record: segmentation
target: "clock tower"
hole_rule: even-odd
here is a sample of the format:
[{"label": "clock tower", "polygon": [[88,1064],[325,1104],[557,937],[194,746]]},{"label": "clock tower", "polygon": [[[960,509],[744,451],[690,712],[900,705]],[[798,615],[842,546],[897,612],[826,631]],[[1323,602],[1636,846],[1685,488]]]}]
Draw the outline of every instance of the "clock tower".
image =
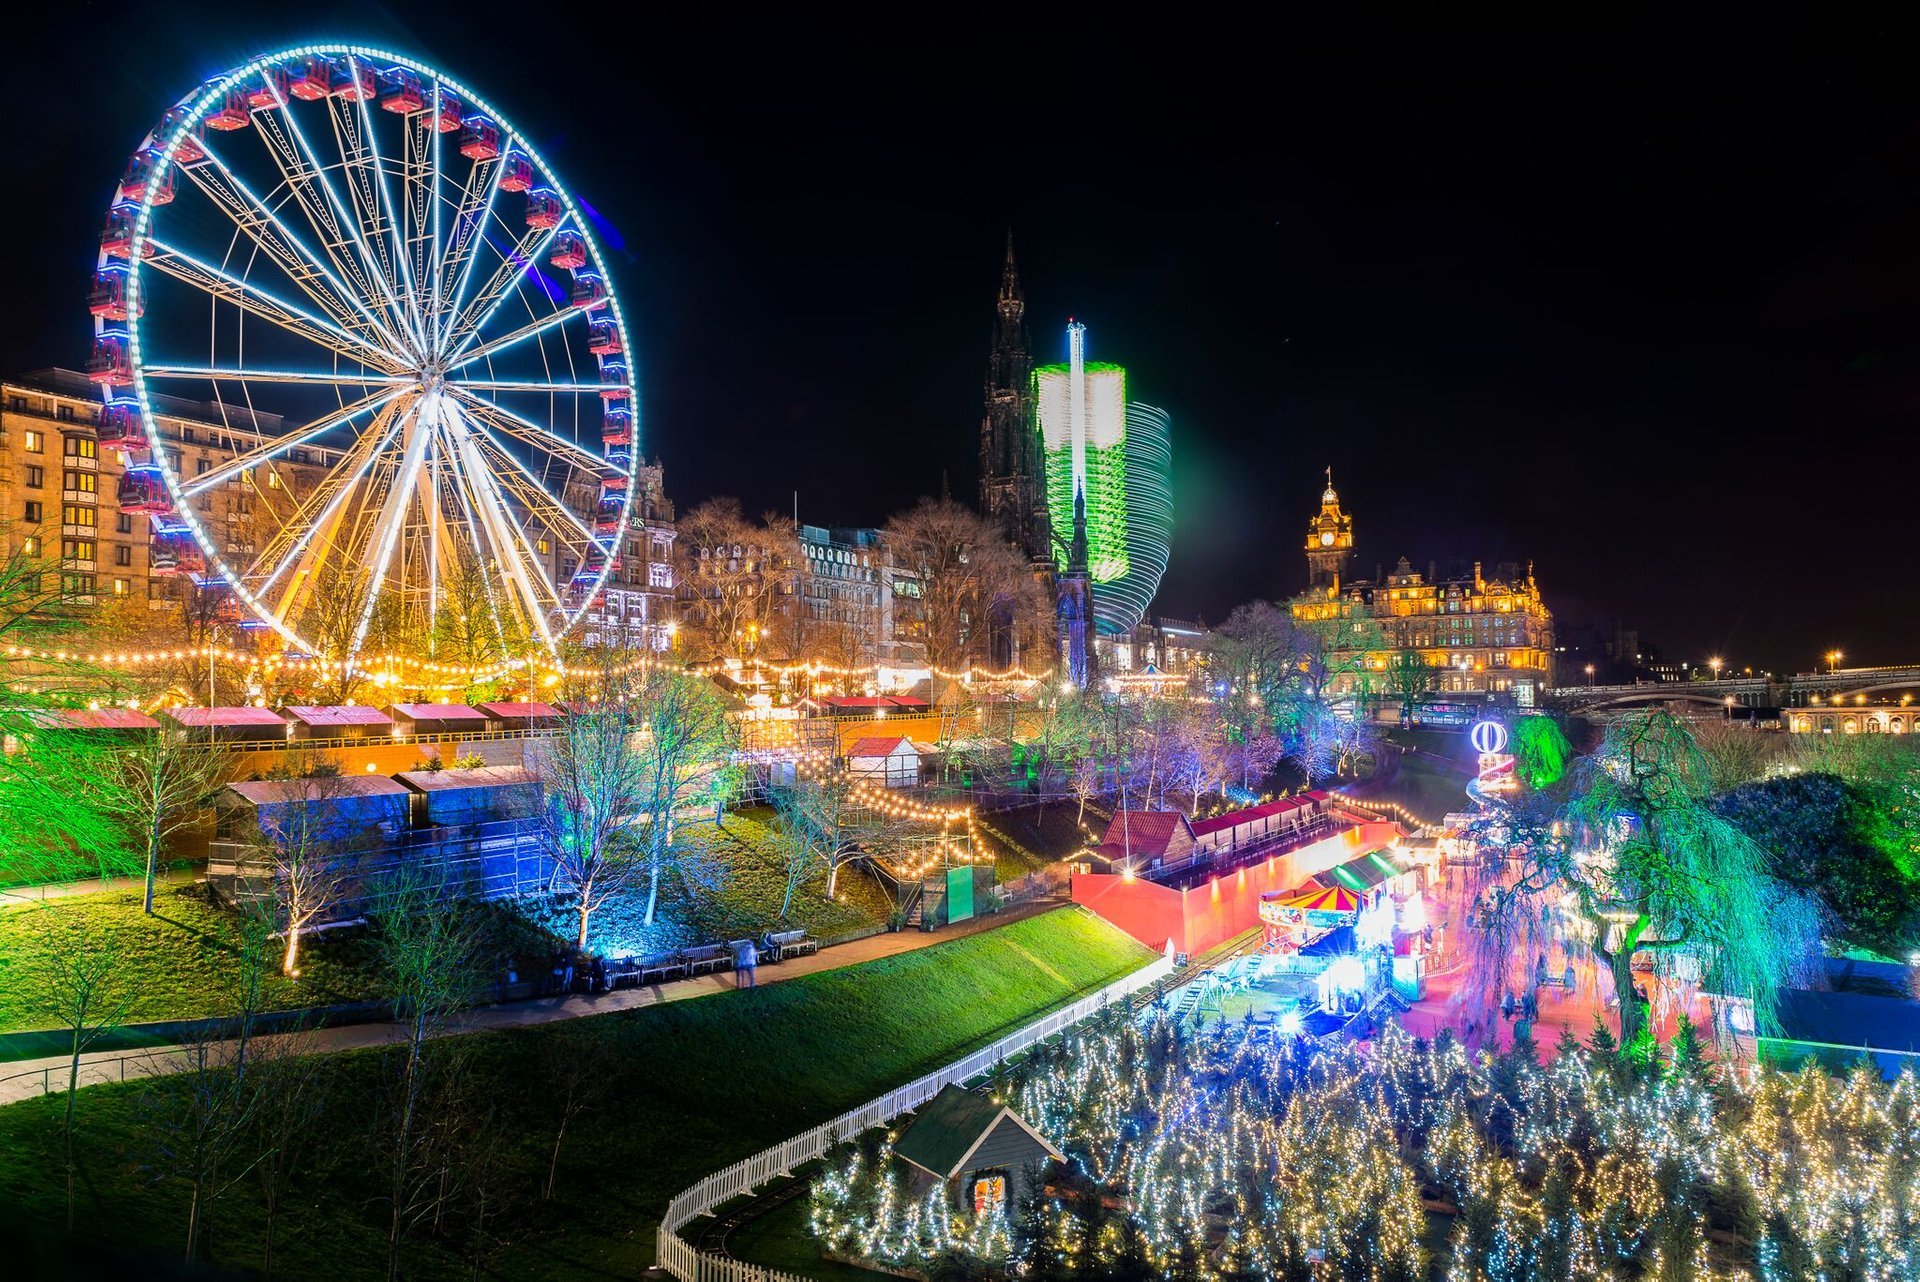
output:
[{"label": "clock tower", "polygon": [[1337,593],[1341,577],[1345,574],[1352,554],[1353,542],[1352,518],[1341,511],[1337,494],[1333,487],[1330,466],[1319,513],[1310,520],[1305,548],[1309,567],[1309,588],[1324,591],[1330,595]]}]

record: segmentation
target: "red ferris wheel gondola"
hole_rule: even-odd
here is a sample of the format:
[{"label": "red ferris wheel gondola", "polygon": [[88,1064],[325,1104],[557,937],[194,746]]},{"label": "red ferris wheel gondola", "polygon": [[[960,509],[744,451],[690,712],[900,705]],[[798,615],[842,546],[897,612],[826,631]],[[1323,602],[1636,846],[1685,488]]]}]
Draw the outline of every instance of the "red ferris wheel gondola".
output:
[{"label": "red ferris wheel gondola", "polygon": [[497,125],[485,116],[475,115],[467,118],[463,123],[463,130],[459,150],[462,155],[476,161],[492,160],[500,156],[500,135]]}]

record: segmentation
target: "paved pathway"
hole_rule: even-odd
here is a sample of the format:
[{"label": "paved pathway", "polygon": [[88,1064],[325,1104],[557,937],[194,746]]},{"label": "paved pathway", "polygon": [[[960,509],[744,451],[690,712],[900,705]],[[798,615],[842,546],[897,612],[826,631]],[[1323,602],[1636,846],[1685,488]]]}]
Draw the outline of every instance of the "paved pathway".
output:
[{"label": "paved pathway", "polygon": [[[542,998],[477,1008],[452,1020],[444,1034],[529,1026],[644,1007],[734,990],[736,983],[733,973],[720,973],[639,988],[625,988],[609,993]],[[933,932],[907,931],[874,935],[805,956],[757,968],[757,983],[765,985],[901,954],[998,927],[1063,906],[1055,901],[1020,905]],[[83,1056],[79,1080],[82,1086],[178,1073],[189,1067],[189,1048],[174,1045]],[[70,1061],[66,1056],[0,1064],[0,1106],[65,1088]],[[324,1028],[287,1036],[299,1038],[306,1050],[331,1052],[388,1045],[404,1036],[399,1024],[382,1022]]]},{"label": "paved pathway", "polygon": [[[39,904],[78,895],[88,895],[120,890],[140,890],[144,885],[144,875],[106,878],[91,878],[68,882],[0,888],[0,909]],[[198,875],[191,869],[163,870],[156,879],[156,889],[192,883]]]}]

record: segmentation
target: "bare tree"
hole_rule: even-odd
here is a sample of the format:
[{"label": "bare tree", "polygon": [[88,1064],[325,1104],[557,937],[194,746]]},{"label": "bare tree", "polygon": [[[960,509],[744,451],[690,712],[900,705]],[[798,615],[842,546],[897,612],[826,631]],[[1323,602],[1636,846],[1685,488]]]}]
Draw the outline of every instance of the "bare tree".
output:
[{"label": "bare tree", "polygon": [[253,1055],[256,1021],[264,1008],[266,977],[272,964],[271,921],[254,917],[244,924],[227,1020],[201,1022],[197,1033],[183,1042],[187,1067],[153,1095],[147,1111],[158,1140],[156,1164],[160,1175],[188,1186],[184,1260],[190,1265],[199,1257],[212,1204],[251,1173],[245,1166],[234,1171],[230,1164],[251,1132],[254,1113],[265,1101],[258,1088]]},{"label": "bare tree", "polygon": [[953,500],[922,498],[915,507],[889,520],[883,534],[894,566],[916,578],[920,587],[929,660],[935,667],[955,672],[987,659],[992,625],[1012,627],[1025,648],[1046,652],[1053,607],[1034,572],[996,526]]},{"label": "bare tree", "polygon": [[260,1192],[262,1215],[262,1274],[269,1279],[273,1275],[276,1231],[284,1208],[303,1178],[312,1175],[312,1165],[325,1154],[321,1126],[329,1107],[332,1078],[327,1061],[313,1051],[307,1033],[284,1033],[263,1041],[253,1052],[251,1068],[256,1094],[252,1115],[253,1149],[250,1167]]},{"label": "bare tree", "polygon": [[300,941],[307,928],[333,908],[358,875],[357,858],[378,840],[344,804],[355,795],[354,782],[341,774],[338,763],[328,756],[291,754],[273,781],[280,785],[280,800],[260,806],[258,830],[249,835],[257,864],[265,869],[285,942],[282,970],[289,977],[298,977]]},{"label": "bare tree", "polygon": [[816,776],[798,776],[791,786],[775,791],[774,799],[779,818],[780,849],[786,878],[780,917],[786,919],[794,893],[817,867],[827,872],[826,894],[830,900],[836,895],[839,869],[866,855],[865,843],[878,837],[873,821],[863,822],[854,813],[851,778],[841,771],[829,769]]},{"label": "bare tree", "polygon": [[201,744],[162,729],[133,744],[116,750],[108,760],[108,776],[98,802],[126,828],[134,848],[144,853],[145,879],[143,902],[145,914],[152,915],[157,867],[164,847],[175,834],[196,827],[212,796],[228,778],[232,756],[212,742]]},{"label": "bare tree", "polygon": [[1271,727],[1270,710],[1302,686],[1304,664],[1316,645],[1313,636],[1299,625],[1286,606],[1258,600],[1236,607],[1216,631],[1211,654],[1210,675],[1227,688],[1215,691],[1230,719],[1242,728]]},{"label": "bare tree", "polygon": [[373,946],[398,1018],[398,1045],[391,1057],[381,1145],[387,1173],[389,1279],[399,1278],[402,1236],[444,1204],[448,1181],[457,1166],[449,1156],[448,1135],[459,1127],[452,1110],[436,1114],[436,1106],[454,1100],[461,1066],[457,1050],[437,1057],[429,1054],[455,1014],[472,1004],[483,987],[483,932],[476,914],[448,902],[452,889],[443,880],[417,867],[402,867],[382,887],[374,917]]},{"label": "bare tree", "polygon": [[711,682],[691,674],[657,667],[644,670],[629,695],[629,713],[640,718],[644,807],[648,819],[646,849],[648,896],[643,923],[652,924],[663,875],[684,852],[674,843],[674,819],[682,809],[723,804],[738,772],[732,759],[737,733],[721,697]]},{"label": "bare tree", "polygon": [[1207,705],[1181,704],[1170,728],[1166,773],[1169,785],[1180,789],[1189,799],[1189,814],[1198,811],[1201,794],[1221,782],[1229,765],[1229,754],[1223,726]]},{"label": "bare tree", "polygon": [[40,1013],[65,1032],[70,1063],[62,1125],[68,1232],[74,1227],[77,1166],[75,1143],[76,1105],[82,1056],[95,1042],[123,1022],[136,994],[136,982],[122,943],[112,932],[87,932],[82,916],[61,910],[56,901],[39,908],[44,946],[35,961],[39,973]]},{"label": "bare tree", "polygon": [[737,500],[717,497],[695,507],[680,521],[675,546],[679,564],[679,589],[689,644],[712,655],[734,657],[760,653],[763,642],[794,642],[788,634],[797,606],[794,595],[804,559],[795,528],[788,519],[768,514],[759,524],[746,519]]},{"label": "bare tree", "polygon": [[542,1046],[549,1097],[555,1105],[555,1135],[541,1197],[551,1201],[556,1189],[558,1166],[564,1141],[572,1125],[584,1115],[598,1109],[612,1093],[618,1066],[607,1039],[597,1035],[587,1022],[574,1021],[556,1026],[543,1035]]},{"label": "bare tree", "polygon": [[588,948],[592,913],[611,896],[634,885],[648,864],[637,826],[651,801],[652,774],[643,737],[644,714],[626,698],[623,686],[604,665],[591,699],[576,700],[570,713],[550,737],[528,741],[526,763],[541,785],[541,820],[557,883],[575,897],[577,916],[576,946]]},{"label": "bare tree", "polygon": [[502,579],[504,571],[484,564],[476,554],[463,550],[442,569],[436,611],[428,636],[431,656],[440,662],[467,669],[489,669],[526,653],[530,637],[518,611],[506,607],[510,590]]}]

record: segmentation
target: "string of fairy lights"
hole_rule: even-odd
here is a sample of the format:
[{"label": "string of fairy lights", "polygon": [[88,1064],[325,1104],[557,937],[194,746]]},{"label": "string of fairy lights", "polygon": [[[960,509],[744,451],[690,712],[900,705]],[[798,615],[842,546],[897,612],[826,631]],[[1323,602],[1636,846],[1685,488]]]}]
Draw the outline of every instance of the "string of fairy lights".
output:
[{"label": "string of fairy lights", "polygon": [[[810,1226],[829,1253],[896,1269],[954,1252],[997,1270],[1093,1277],[1134,1267],[1129,1276],[1423,1278],[1444,1261],[1450,1279],[1680,1277],[1705,1281],[1920,1277],[1920,1236],[1910,1229],[1920,1183],[1920,1079],[1910,1072],[1888,1084],[1870,1067],[1839,1077],[1678,1057],[1673,1065],[1628,1066],[1616,1053],[1565,1045],[1549,1066],[1525,1054],[1473,1054],[1449,1037],[1417,1041],[1392,1024],[1370,1043],[1317,1049],[1224,1021],[1196,1036],[1160,1012],[1143,1021],[1108,1016],[1016,1068],[992,1093],[1065,1154],[1069,1171],[1034,1205],[983,1199],[966,1186],[956,1208],[940,1185],[917,1197],[888,1135],[843,1149],[813,1185]],[[1091,1231],[1077,1208],[1092,1203],[1121,1211]],[[1738,1239],[1714,1229],[1727,1216],[1749,1225]],[[1076,1205],[1056,1196],[1072,1185],[1093,1191]],[[1010,1261],[1015,1240],[1037,1243],[1025,1260]]]},{"label": "string of fairy lights", "polygon": [[[849,801],[856,807],[867,809],[889,820],[938,825],[939,831],[918,845],[895,847],[890,860],[899,872],[918,877],[945,865],[991,864],[994,858],[983,840],[972,807],[934,804],[899,795],[896,790],[875,784],[839,766],[832,755],[810,751],[795,758],[794,766],[797,779],[816,786],[845,786]],[[963,827],[963,833],[955,833],[956,826]]]},{"label": "string of fairy lights", "polygon": [[[622,677],[656,668],[712,675],[735,670],[735,664],[722,659],[687,665],[651,654],[616,664],[571,665],[557,659],[516,658],[485,665],[449,663],[395,653],[359,657],[351,663],[353,670],[374,678],[403,679],[408,676],[459,678],[467,684],[483,685],[521,673],[539,674],[555,681],[574,678]],[[346,666],[325,657],[284,651],[262,654],[222,646],[204,645],[139,651],[48,648],[8,645],[3,650],[8,659],[27,662],[78,663],[98,667],[136,667],[195,659],[252,665],[268,670],[286,666],[311,666],[330,672]],[[810,680],[851,678],[877,682],[883,668],[835,665],[808,661],[785,663],[754,663],[750,671],[788,681],[804,673]],[[935,666],[914,669],[940,679],[976,683],[1031,683],[1047,677],[1020,667],[947,669]]]}]

